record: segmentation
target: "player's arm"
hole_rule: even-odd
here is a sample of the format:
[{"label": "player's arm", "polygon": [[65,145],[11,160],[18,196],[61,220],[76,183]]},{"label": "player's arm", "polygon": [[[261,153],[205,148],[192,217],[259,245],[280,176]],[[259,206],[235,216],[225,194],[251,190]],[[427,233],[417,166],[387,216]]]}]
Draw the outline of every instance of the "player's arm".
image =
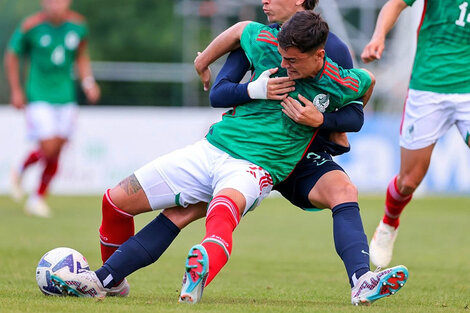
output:
[{"label": "player's arm", "polygon": [[368,102],[369,101],[376,83],[375,75],[371,72],[366,69],[361,69],[368,73],[371,79],[371,81],[370,85],[365,93],[364,93],[362,101],[363,101],[363,106],[365,107]]},{"label": "player's arm", "polygon": [[[333,113],[323,112],[323,123],[319,126],[323,130],[327,130],[331,132],[358,132],[362,127],[364,119],[363,106],[361,103],[353,103],[344,107]],[[344,69],[349,69],[353,68],[353,61],[349,49],[345,43],[338,37],[334,33],[330,32],[326,41],[325,49],[327,56]],[[358,99],[358,102],[362,102],[362,99]]]},{"label": "player's arm", "polygon": [[239,83],[250,68],[250,63],[242,49],[238,48],[229,54],[223,66],[217,76],[211,89],[209,98],[210,100],[211,106],[221,108],[233,107],[245,103],[252,101],[247,91],[248,82],[243,84]]},{"label": "player's arm", "polygon": [[250,102],[253,99],[262,99],[281,100],[285,98],[288,92],[293,90],[292,86],[294,82],[289,80],[288,77],[282,77],[270,78],[269,76],[277,72],[277,69],[271,69],[264,72],[254,81],[241,84],[240,82],[250,68],[250,63],[243,50],[240,48],[231,52],[228,57],[222,68],[218,74],[210,92],[210,102],[213,107],[232,107]]},{"label": "player's arm", "polygon": [[100,89],[95,80],[93,74],[90,59],[86,47],[87,44],[86,41],[82,41],[78,48],[76,59],[76,67],[77,73],[81,83],[82,90],[83,90],[88,101],[93,104],[99,100],[100,96]]},{"label": "player's arm", "polygon": [[365,47],[361,55],[361,59],[366,63],[373,61],[377,59],[380,59],[382,54],[385,47],[385,39],[387,34],[391,30],[398,18],[400,14],[408,5],[402,0],[389,0],[382,8],[379,14],[376,25],[375,30],[371,39],[369,43]]},{"label": "player's arm", "polygon": [[364,122],[364,116],[363,109],[370,99],[376,82],[375,75],[368,70],[362,69],[370,75],[371,82],[367,90],[362,97],[362,99],[357,99],[354,101],[334,112],[328,113],[323,113],[324,119],[323,123],[321,126],[322,129],[337,132],[357,132],[361,129]]},{"label": "player's arm", "polygon": [[14,52],[8,49],[7,50],[4,57],[4,64],[6,75],[9,85],[11,94],[10,101],[12,106],[18,109],[24,109],[26,102],[26,100],[23,89],[21,85],[20,76],[20,63],[18,55]]},{"label": "player's arm", "polygon": [[208,45],[204,51],[199,53],[194,61],[195,68],[203,84],[205,91],[209,90],[211,75],[209,65],[216,61],[219,58],[227,53],[240,47],[240,41],[244,28],[251,22],[247,21],[239,22],[226,30],[220,34]]},{"label": "player's arm", "polygon": [[[362,106],[361,104],[355,102],[345,106],[335,112],[327,113],[321,113],[310,100],[299,94],[299,102],[291,97],[288,97],[280,103],[282,104],[284,113],[297,123],[315,128],[323,125],[322,129],[337,132],[356,132],[360,130],[363,124],[364,118]],[[330,116],[331,118],[328,126],[323,126],[324,123],[324,116]]]},{"label": "player's arm", "polygon": [[[240,84],[241,79],[243,78],[250,68],[250,63],[242,49],[238,48],[230,53],[220,72],[217,76],[210,93],[210,99],[212,107],[232,107],[249,102],[253,99],[260,99],[281,100],[287,97],[287,93],[294,90],[295,82],[286,77],[276,77],[270,78],[271,75],[277,72],[276,68],[264,71],[256,80]],[[205,78],[200,78],[204,81],[210,81],[210,71],[208,71]],[[277,27],[274,24],[270,27]],[[204,85],[206,90],[207,84]]]},{"label": "player's arm", "polygon": [[[358,103],[362,105],[363,101],[359,101],[361,97],[367,101],[372,92],[375,82],[375,78],[373,74],[366,70],[357,70],[359,69],[346,70],[339,67],[337,69],[334,63],[329,63],[329,68],[324,76],[330,76],[334,78],[324,78],[334,83],[334,86],[325,91],[335,98],[336,106],[334,107],[330,106],[326,109],[335,112],[335,108],[340,109],[346,107],[354,103]],[[299,102],[291,97],[287,97],[281,104],[283,107],[283,112],[297,123],[313,127],[320,127],[324,121],[324,116],[315,106],[312,101],[299,94],[298,96]]]}]

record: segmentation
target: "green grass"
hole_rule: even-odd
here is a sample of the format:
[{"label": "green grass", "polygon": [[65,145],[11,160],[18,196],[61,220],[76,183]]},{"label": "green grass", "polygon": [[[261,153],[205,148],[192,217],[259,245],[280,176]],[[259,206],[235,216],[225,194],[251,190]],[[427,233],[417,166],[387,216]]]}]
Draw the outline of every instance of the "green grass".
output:
[{"label": "green grass", "polygon": [[[392,263],[407,265],[411,274],[406,286],[395,296],[378,301],[371,307],[354,307],[350,305],[350,290],[343,264],[335,252],[332,237],[332,221],[330,212],[308,213],[295,208],[283,199],[269,198],[252,213],[244,217],[234,236],[234,246],[231,260],[207,289],[200,304],[192,306],[177,303],[185,257],[190,246],[200,241],[204,233],[203,221],[199,221],[185,229],[158,262],[129,276],[131,293],[129,298],[108,298],[99,302],[92,299],[49,297],[43,296],[38,289],[35,279],[35,268],[41,256],[47,251],[59,246],[69,246],[85,254],[93,270],[100,266],[98,231],[100,220],[100,197],[51,197],[50,202],[55,216],[51,219],[41,219],[24,216],[20,205],[12,203],[7,197],[0,197],[0,312],[217,312],[427,312],[470,312],[470,233],[468,226],[470,219],[470,198],[416,198],[405,211]],[[360,201],[364,226],[370,238],[382,213],[383,197],[362,197]],[[155,212],[136,217],[136,228],[139,229],[154,217]]]}]

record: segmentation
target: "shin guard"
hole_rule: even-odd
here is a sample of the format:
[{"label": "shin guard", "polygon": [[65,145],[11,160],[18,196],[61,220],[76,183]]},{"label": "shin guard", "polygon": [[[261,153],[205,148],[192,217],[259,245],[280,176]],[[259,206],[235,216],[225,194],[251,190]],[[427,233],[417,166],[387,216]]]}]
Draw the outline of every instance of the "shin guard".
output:
[{"label": "shin guard", "polygon": [[132,236],[134,235],[134,219],[132,215],[121,210],[113,203],[109,196],[109,190],[107,190],[102,201],[102,221],[99,229],[101,250],[101,254],[103,263],[113,254],[118,247]]}]

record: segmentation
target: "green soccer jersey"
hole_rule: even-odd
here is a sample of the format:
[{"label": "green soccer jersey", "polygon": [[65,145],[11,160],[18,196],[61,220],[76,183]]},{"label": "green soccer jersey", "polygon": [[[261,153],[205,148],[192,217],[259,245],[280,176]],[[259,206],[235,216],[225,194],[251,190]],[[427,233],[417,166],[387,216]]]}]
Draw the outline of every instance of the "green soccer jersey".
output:
[{"label": "green soccer jersey", "polygon": [[9,50],[20,56],[23,56],[29,59],[29,71],[26,83],[26,94],[28,102],[39,101],[44,101],[57,105],[76,101],[76,89],[74,81],[74,65],[79,45],[86,39],[88,31],[83,19],[80,15],[70,12],[66,21],[59,25],[54,25],[49,22],[43,12],[34,15],[24,20],[22,24],[15,31],[9,43]]},{"label": "green soccer jersey", "polygon": [[[470,14],[469,1],[455,0],[431,0],[425,1],[421,23],[418,32],[417,48],[409,88],[413,89],[441,93],[470,93]],[[403,0],[411,7],[415,0]]]},{"label": "green soccer jersey", "polygon": [[[247,160],[266,169],[271,175],[275,185],[285,179],[300,160],[307,147],[316,135],[316,129],[296,123],[283,113],[280,101],[264,100],[255,100],[247,104],[238,106],[224,114],[222,120],[212,126],[206,137],[210,143],[234,157]],[[370,85],[370,76],[364,71],[355,69],[345,70],[339,67],[328,58],[325,58],[324,66],[315,78],[296,80],[296,92],[289,94],[296,99],[299,93],[312,100],[320,111],[333,112],[363,95]],[[277,49],[278,44],[276,38],[279,31],[258,23],[251,23],[246,26],[241,38],[241,45],[254,68],[256,78],[265,70],[279,66],[278,76],[287,76],[286,70],[280,67],[281,57]]]}]

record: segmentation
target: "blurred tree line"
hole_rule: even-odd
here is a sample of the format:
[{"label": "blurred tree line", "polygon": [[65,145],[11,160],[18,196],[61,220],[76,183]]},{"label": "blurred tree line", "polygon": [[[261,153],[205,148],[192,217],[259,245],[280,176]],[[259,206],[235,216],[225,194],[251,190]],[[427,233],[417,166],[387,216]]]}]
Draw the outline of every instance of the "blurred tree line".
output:
[{"label": "blurred tree line", "polygon": [[[102,0],[98,1],[90,0],[74,0],[72,4],[72,9],[82,14],[86,17],[90,29],[89,50],[92,61],[147,62],[158,62],[179,63],[183,61],[183,42],[182,38],[183,26],[183,16],[175,12],[175,0]],[[101,105],[148,105],[177,106],[182,104],[182,83],[98,81],[102,90]],[[39,0],[0,0],[0,46],[2,58],[0,84],[0,104],[9,103],[9,94],[3,66],[3,56],[9,38],[22,19],[41,9]],[[201,41],[201,45],[208,44],[210,37],[209,23],[202,21],[199,25]],[[200,105],[208,105],[207,92],[201,96]],[[86,101],[80,92],[79,102],[82,104]]]}]

